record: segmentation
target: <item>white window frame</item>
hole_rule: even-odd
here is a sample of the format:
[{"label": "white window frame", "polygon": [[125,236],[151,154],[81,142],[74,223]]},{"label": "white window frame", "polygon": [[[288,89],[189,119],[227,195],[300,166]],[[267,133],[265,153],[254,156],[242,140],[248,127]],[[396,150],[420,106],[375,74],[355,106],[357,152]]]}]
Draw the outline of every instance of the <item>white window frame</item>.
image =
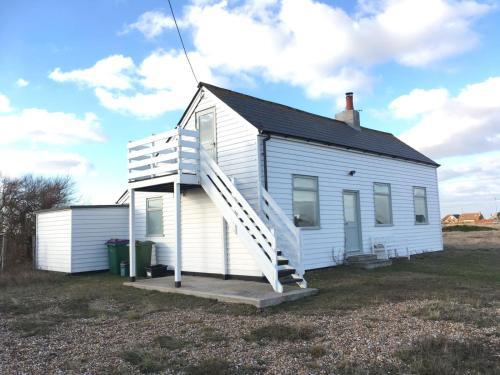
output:
[{"label": "white window frame", "polygon": [[[428,207],[427,194],[427,190],[425,187],[417,186],[413,186],[412,192],[413,192],[414,215],[414,221],[415,225],[425,225],[429,224]],[[416,199],[418,198],[418,199],[422,198],[424,199],[425,207],[425,215],[426,221],[424,222],[417,222],[416,218],[417,214],[416,209]],[[416,196],[415,191],[416,193],[416,189],[423,189],[424,193],[424,197],[419,197]]]},{"label": "white window frame", "polygon": [[[316,225],[310,226],[297,226],[298,228],[305,229],[320,229],[320,217],[319,190],[319,180],[318,176],[314,176],[304,175],[293,174],[292,177],[292,220],[295,226],[295,210],[294,191],[298,190],[299,191],[307,191],[311,192],[311,191],[316,193],[316,215],[315,219]],[[295,178],[303,178],[310,179],[314,180],[316,185],[315,189],[300,188],[296,189],[294,182]]]},{"label": "white window frame", "polygon": [[[374,212],[374,216],[375,226],[381,227],[388,226],[393,226],[393,220],[392,199],[392,195],[391,184],[387,183],[378,182],[374,182],[373,185],[373,190]],[[376,199],[375,199],[377,195],[380,196],[388,197],[389,199],[389,213],[390,221],[389,223],[381,224],[377,223],[377,213],[376,209],[377,207],[376,203]],[[377,185],[382,186],[387,186],[388,188],[388,193],[377,193],[375,189],[376,184]]]},{"label": "white window frame", "polygon": [[[155,196],[157,197],[152,197],[146,198],[146,237],[163,237],[164,235],[164,227],[163,206],[163,198],[160,196]],[[148,223],[149,223],[148,216],[151,211],[160,211],[161,213],[160,218],[161,216],[161,229],[162,233],[150,233],[150,229]],[[150,210],[148,202],[152,200],[159,200],[161,203],[161,208],[157,208],[151,209]]]}]

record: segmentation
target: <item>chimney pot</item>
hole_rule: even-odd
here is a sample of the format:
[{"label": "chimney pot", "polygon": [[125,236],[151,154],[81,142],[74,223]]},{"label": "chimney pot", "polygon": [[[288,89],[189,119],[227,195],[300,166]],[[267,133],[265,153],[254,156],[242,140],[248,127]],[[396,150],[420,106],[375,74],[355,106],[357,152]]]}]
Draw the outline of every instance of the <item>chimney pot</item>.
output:
[{"label": "chimney pot", "polygon": [[353,102],[353,92],[348,92],[344,95],[346,95],[346,110],[352,110],[354,109]]}]

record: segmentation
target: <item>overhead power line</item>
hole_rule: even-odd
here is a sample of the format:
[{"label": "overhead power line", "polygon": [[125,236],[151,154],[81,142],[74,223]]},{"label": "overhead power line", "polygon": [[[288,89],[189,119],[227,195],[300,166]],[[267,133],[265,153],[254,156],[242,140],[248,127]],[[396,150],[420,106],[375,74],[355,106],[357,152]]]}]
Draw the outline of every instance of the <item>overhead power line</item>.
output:
[{"label": "overhead power line", "polygon": [[177,31],[183,50],[188,63],[194,78],[197,84],[199,83],[199,82],[189,58],[179,29],[176,19],[171,2],[172,1],[168,0],[169,5],[170,9]]}]

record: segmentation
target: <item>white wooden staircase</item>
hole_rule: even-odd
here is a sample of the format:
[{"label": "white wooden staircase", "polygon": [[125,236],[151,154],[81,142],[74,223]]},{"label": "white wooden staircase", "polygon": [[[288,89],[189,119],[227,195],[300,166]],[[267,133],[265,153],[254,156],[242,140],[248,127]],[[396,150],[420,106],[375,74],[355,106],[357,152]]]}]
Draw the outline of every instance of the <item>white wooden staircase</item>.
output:
[{"label": "white wooden staircase", "polygon": [[300,229],[296,227],[264,188],[260,192],[262,199],[262,218],[254,209],[238,190],[231,180],[199,144],[197,131],[176,129],[166,133],[147,138],[143,142],[135,141],[129,145],[129,187],[143,188],[149,184],[157,186],[171,182],[201,185],[228,223],[236,229],[238,237],[250,252],[260,269],[275,291],[282,293],[284,284],[295,284],[303,288],[307,288],[301,256],[302,238]]}]

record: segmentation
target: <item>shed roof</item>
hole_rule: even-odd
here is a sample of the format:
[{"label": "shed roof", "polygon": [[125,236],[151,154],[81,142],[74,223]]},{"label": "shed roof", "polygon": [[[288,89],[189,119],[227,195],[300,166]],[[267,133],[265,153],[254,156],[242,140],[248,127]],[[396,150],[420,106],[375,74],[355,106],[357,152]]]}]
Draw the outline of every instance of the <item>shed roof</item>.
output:
[{"label": "shed roof", "polygon": [[205,87],[216,96],[255,127],[262,133],[278,135],[306,140],[334,146],[402,159],[427,164],[438,168],[439,164],[414,149],[400,140],[392,134],[364,127],[359,131],[352,128],[344,122],[315,114],[284,105],[254,97],[201,82],[198,88]]}]

